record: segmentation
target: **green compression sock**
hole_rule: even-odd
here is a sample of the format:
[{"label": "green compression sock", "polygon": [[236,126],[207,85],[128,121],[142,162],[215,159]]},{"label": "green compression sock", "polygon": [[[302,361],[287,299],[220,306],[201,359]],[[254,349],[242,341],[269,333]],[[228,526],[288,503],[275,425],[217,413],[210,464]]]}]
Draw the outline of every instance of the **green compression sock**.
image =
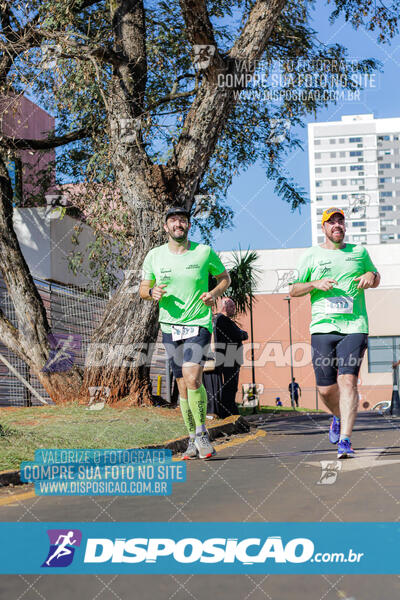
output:
[{"label": "green compression sock", "polygon": [[204,385],[201,385],[198,389],[194,390],[187,390],[188,394],[188,401],[191,412],[193,416],[196,428],[200,428],[204,425],[206,420],[207,406],[207,394]]},{"label": "green compression sock", "polygon": [[189,406],[189,403],[187,399],[180,397],[179,399],[181,412],[184,422],[189,434],[194,435],[196,427],[194,418]]}]

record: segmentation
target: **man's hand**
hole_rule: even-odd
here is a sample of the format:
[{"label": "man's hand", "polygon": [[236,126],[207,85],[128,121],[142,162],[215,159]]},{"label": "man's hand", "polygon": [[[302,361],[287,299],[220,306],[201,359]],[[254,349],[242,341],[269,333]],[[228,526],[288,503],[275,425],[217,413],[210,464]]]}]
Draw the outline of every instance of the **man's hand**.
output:
[{"label": "man's hand", "polygon": [[365,289],[372,288],[374,285],[376,276],[372,272],[368,272],[354,279],[354,281],[358,281],[359,282],[357,288],[360,289]]},{"label": "man's hand", "polygon": [[167,291],[162,288],[166,288],[167,284],[159,284],[161,285],[156,285],[151,288],[151,296],[154,300],[158,302],[166,292]]},{"label": "man's hand", "polygon": [[200,298],[206,306],[212,307],[215,301],[215,299],[213,295],[209,292],[205,292],[201,294]]},{"label": "man's hand", "polygon": [[337,281],[331,278],[322,278],[324,279],[317,280],[313,282],[313,286],[315,290],[316,289],[323,291],[328,291],[332,289],[335,285],[339,285]]}]

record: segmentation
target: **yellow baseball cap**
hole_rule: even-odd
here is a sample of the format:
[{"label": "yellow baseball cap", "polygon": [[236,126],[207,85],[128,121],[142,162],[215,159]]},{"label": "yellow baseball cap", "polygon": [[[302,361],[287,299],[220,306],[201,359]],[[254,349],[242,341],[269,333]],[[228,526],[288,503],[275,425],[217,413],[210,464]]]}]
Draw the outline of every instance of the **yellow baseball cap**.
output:
[{"label": "yellow baseball cap", "polygon": [[332,207],[325,210],[322,215],[321,224],[322,225],[327,221],[329,220],[331,216],[335,214],[339,214],[345,217],[344,211],[342,209],[334,207]]}]

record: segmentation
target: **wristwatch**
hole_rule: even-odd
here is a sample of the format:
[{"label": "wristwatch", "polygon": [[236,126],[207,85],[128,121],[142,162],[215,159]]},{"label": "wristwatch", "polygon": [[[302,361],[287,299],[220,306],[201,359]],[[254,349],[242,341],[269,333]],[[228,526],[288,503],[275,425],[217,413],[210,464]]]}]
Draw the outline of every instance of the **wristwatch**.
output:
[{"label": "wristwatch", "polygon": [[152,292],[152,289],[154,288],[149,288],[149,294],[153,300]]}]

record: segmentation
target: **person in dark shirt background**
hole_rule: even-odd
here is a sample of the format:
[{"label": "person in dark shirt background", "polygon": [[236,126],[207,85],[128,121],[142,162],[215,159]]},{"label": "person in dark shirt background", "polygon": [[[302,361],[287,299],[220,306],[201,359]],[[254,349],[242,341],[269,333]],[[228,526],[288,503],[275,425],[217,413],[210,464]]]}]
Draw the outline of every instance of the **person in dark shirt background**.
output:
[{"label": "person in dark shirt background", "polygon": [[299,397],[299,393],[301,397],[301,389],[298,383],[296,382],[294,376],[293,379],[293,383],[289,383],[288,389],[290,394],[290,398],[292,401],[292,384],[293,386],[293,400],[297,407],[299,406],[299,402],[298,401]]},{"label": "person in dark shirt background", "polygon": [[220,311],[215,316],[214,321],[214,336],[217,346],[219,355],[225,355],[225,359],[221,366],[223,384],[221,398],[217,413],[220,418],[225,418],[234,414],[239,414],[238,408],[235,399],[237,392],[240,368],[243,363],[243,341],[247,340],[248,336],[247,332],[239,328],[232,318],[236,312],[236,306],[233,300],[229,298],[222,298],[220,301]]}]

